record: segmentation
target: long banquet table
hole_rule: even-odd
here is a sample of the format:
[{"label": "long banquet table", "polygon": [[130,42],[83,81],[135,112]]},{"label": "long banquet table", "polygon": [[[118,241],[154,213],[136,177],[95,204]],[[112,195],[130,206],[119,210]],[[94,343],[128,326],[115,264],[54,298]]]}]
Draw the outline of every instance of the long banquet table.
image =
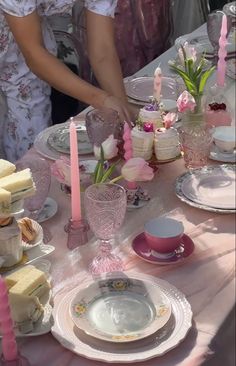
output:
[{"label": "long banquet table", "polygon": [[[138,363],[133,365],[160,366],[193,366],[200,365],[207,355],[209,350],[208,346],[235,303],[235,219],[233,214],[221,215],[201,210],[189,206],[179,200],[174,194],[174,183],[176,178],[186,171],[183,158],[173,162],[160,165],[153,181],[142,185],[150,191],[151,199],[145,207],[127,213],[124,224],[118,235],[120,244],[116,249],[123,258],[127,270],[144,273],[161,278],[171,283],[184,293],[191,305],[193,313],[193,326],[182,343],[165,355]],[[161,266],[150,264],[138,258],[131,249],[132,238],[141,231],[145,220],[163,214],[168,214],[183,221],[186,233],[193,239],[195,246],[194,253],[187,259],[180,263],[169,266]],[[58,204],[58,211],[55,216],[43,224],[52,233],[53,238],[50,244],[55,246],[55,251],[47,257],[52,263],[51,271],[54,286],[60,288],[61,282],[77,274],[78,282],[82,281],[90,276],[87,272],[87,263],[94,254],[95,249],[93,240],[73,253],[66,248],[66,235],[63,228],[70,216],[70,197],[61,191],[59,184],[53,177],[49,196],[55,199]],[[32,366],[86,366],[105,365],[105,363],[92,360],[77,355],[65,348],[50,334],[19,339],[19,343],[22,354],[29,358]],[[146,75],[152,75],[156,66],[160,63],[164,73],[170,74],[166,62],[175,55],[174,47],[159,57],[136,74],[137,76]],[[205,28],[201,27],[195,32],[204,32]]]}]

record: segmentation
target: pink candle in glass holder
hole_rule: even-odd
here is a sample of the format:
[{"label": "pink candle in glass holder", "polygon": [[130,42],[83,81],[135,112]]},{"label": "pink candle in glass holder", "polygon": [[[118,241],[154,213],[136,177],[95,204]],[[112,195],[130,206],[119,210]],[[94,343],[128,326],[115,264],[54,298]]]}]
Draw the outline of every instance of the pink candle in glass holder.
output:
[{"label": "pink candle in glass holder", "polygon": [[3,357],[4,361],[14,361],[18,359],[18,352],[13,325],[13,322],[11,316],[9,303],[8,298],[7,287],[3,279],[0,274],[0,323],[2,338],[2,349]]},{"label": "pink candle in glass holder", "polygon": [[[124,127],[124,132],[123,136],[124,144],[124,152],[125,150],[124,157],[126,161],[133,157],[132,142],[131,135],[131,131],[129,127],[127,122],[125,122]],[[137,186],[135,182],[128,182],[127,180],[127,185],[128,189],[133,190],[137,188]]]}]

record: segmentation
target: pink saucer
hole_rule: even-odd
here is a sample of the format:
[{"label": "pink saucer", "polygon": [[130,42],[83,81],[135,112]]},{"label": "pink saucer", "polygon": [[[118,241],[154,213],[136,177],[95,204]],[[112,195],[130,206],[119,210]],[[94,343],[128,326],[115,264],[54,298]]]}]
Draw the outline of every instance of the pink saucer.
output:
[{"label": "pink saucer", "polygon": [[142,259],[151,263],[162,265],[167,265],[175,263],[180,261],[190,256],[192,253],[194,249],[194,244],[192,240],[189,236],[185,234],[183,235],[181,244],[173,253],[173,255],[164,257],[159,257],[155,255],[153,255],[153,252],[149,246],[148,246],[144,233],[142,233],[137,236],[134,239],[132,243],[132,247],[135,253]]}]

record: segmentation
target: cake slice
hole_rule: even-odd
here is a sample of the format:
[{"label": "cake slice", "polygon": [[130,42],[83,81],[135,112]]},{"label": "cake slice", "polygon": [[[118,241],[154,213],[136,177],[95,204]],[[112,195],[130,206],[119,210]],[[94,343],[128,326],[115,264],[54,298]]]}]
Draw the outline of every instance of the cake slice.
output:
[{"label": "cake slice", "polygon": [[11,174],[15,171],[16,167],[15,165],[8,161],[3,159],[0,159],[0,178],[7,176]]},{"label": "cake slice", "polygon": [[27,265],[12,273],[8,275],[5,279],[6,284],[9,290],[12,287],[25,276],[29,274],[28,273],[34,269],[35,267],[31,265]]}]

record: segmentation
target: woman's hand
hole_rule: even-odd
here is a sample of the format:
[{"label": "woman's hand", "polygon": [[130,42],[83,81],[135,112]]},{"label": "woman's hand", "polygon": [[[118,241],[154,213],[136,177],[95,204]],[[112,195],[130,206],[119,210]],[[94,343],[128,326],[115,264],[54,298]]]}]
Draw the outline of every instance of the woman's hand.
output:
[{"label": "woman's hand", "polygon": [[126,121],[129,125],[131,128],[133,124],[132,120],[132,116],[129,110],[129,108],[128,103],[126,103],[122,101],[118,98],[113,96],[107,96],[104,100],[103,107],[109,108],[113,109],[117,111],[119,115],[121,123],[123,123]]}]

